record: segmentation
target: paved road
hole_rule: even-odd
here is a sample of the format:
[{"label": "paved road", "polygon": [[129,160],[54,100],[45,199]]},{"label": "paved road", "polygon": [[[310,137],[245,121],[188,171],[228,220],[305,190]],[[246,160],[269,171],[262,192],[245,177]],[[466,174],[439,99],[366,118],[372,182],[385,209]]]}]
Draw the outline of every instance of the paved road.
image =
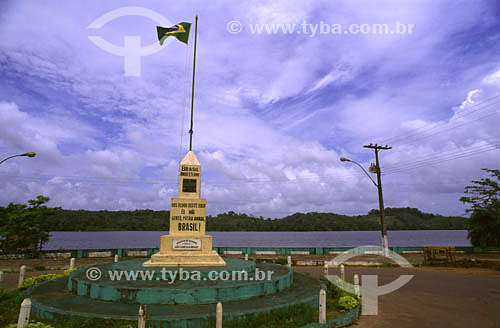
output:
[{"label": "paved road", "polygon": [[[379,297],[379,314],[375,316],[361,316],[359,322],[353,327],[360,328],[389,327],[405,328],[424,327],[469,328],[500,328],[500,272],[472,269],[463,269],[453,270],[445,268],[415,268],[411,269],[401,268],[374,268],[346,267],[346,274],[348,279],[352,279],[353,274],[364,275],[378,275],[379,285],[384,285],[394,280],[402,274],[410,274],[415,275],[407,284],[397,291]],[[322,268],[314,267],[295,269],[300,272],[310,272],[315,276],[321,275]],[[329,274],[335,274],[331,270]]]}]

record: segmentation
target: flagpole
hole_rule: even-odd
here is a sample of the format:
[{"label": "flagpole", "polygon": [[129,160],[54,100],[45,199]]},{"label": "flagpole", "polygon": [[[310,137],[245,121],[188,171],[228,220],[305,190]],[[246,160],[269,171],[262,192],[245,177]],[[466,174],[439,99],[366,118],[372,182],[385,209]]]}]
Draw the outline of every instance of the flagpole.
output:
[{"label": "flagpole", "polygon": [[197,25],[198,17],[196,14],[195,19],[195,37],[194,46],[193,67],[192,87],[191,108],[191,120],[189,134],[190,132],[190,142],[189,151],[192,151],[192,146],[193,126],[193,115],[194,97],[195,77],[195,73],[196,55],[197,35]]}]

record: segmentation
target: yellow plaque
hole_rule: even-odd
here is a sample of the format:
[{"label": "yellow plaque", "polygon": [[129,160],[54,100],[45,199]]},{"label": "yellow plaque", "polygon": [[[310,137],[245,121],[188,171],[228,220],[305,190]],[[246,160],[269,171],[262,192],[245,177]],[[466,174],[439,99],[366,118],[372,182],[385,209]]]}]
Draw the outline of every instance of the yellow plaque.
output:
[{"label": "yellow plaque", "polygon": [[206,199],[176,198],[172,198],[171,201],[170,224],[170,235],[205,235],[206,219]]}]

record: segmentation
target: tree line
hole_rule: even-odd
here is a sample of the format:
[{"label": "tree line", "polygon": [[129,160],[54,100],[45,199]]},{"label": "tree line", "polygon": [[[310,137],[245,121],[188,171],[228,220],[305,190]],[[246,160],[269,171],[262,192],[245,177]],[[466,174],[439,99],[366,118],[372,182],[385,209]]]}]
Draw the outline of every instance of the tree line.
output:
[{"label": "tree line", "polygon": [[[365,215],[349,216],[332,213],[321,213],[317,212],[303,213],[298,213],[278,219],[251,216],[244,213],[238,213],[231,211],[212,216],[207,216],[206,231],[334,231],[357,230],[376,230],[380,229],[378,210],[372,210]],[[60,210],[46,220],[53,231],[108,231],[112,230],[121,231],[169,231],[170,211],[139,210],[129,211],[112,211]],[[467,219],[459,217],[450,217],[425,213],[415,208],[385,208],[389,230],[464,230],[467,226]]]}]

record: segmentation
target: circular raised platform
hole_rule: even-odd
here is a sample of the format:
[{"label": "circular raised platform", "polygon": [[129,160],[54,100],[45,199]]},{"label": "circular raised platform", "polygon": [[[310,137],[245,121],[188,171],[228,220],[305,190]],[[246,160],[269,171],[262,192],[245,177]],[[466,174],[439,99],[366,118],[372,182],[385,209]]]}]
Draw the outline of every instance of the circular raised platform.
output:
[{"label": "circular raised platform", "polygon": [[[137,320],[138,305],[101,301],[71,294],[65,288],[67,278],[61,278],[36,285],[28,291],[32,302],[31,316],[41,319],[53,320],[58,317],[105,318],[128,320]],[[236,318],[286,307],[300,303],[308,303],[314,306],[318,305],[319,282],[315,279],[296,273],[294,284],[287,290],[274,294],[241,301],[227,302],[223,303],[224,317]],[[204,327],[208,322],[210,318],[215,316],[216,304],[186,305],[147,305],[148,321],[148,326],[165,328],[176,327]]]},{"label": "circular raised platform", "polygon": [[[135,304],[208,304],[220,302],[239,301],[261,296],[274,294],[290,287],[293,282],[293,271],[287,267],[271,264],[254,262],[237,259],[225,259],[228,265],[224,267],[200,267],[180,268],[176,267],[156,268],[142,268],[143,258],[115,263],[102,265],[91,268],[85,268],[72,272],[68,280],[67,288],[75,295],[82,296],[97,300]],[[86,275],[90,270],[95,275],[99,271],[101,277],[97,280],[92,280]]]},{"label": "circular raised platform", "polygon": [[[212,281],[208,280],[192,281],[176,281],[170,284],[157,281],[144,281],[140,280],[130,281],[114,281],[108,280],[90,281],[85,277],[88,267],[73,272],[70,278],[62,278],[35,285],[26,291],[26,297],[30,297],[32,302],[31,312],[33,317],[52,320],[58,317],[110,318],[136,321],[139,304],[147,304],[148,324],[154,327],[203,327],[214,317],[216,302],[223,302],[224,318],[235,318],[290,306],[299,303],[308,303],[316,306],[318,302],[319,281],[297,273],[284,266],[267,263],[239,263],[243,260],[226,259],[229,263],[233,262],[235,270],[229,272],[237,272],[236,267],[240,265],[245,268],[254,268],[263,271],[273,271],[276,278],[269,281]],[[115,264],[100,265],[95,268],[105,269],[115,268],[132,270],[139,267],[143,260],[133,260]],[[203,270],[222,272],[223,268],[212,267]],[[196,268],[190,268],[186,271],[194,272]]]}]

